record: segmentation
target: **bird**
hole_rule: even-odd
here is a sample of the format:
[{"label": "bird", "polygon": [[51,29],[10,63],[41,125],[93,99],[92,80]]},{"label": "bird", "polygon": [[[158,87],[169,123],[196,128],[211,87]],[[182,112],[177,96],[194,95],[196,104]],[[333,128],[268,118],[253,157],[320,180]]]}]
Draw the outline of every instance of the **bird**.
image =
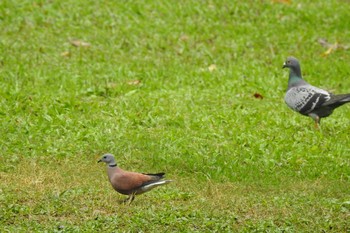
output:
[{"label": "bird", "polygon": [[320,123],[321,119],[327,117],[332,114],[334,109],[341,106],[346,103],[350,102],[350,94],[340,94],[336,95],[317,87],[311,85],[302,78],[301,70],[299,62],[296,58],[290,56],[285,61],[282,68],[289,68],[289,74],[288,87],[284,99],[289,108],[303,115],[311,117],[315,123],[315,128],[319,128]]},{"label": "bird", "polygon": [[128,201],[130,205],[135,198],[135,194],[136,195],[142,194],[149,191],[158,186],[164,185],[173,181],[171,180],[163,180],[165,174],[164,172],[152,174],[141,173],[126,171],[117,166],[117,164],[115,161],[114,155],[110,154],[104,154],[97,162],[103,162],[107,164],[107,174],[110,182],[112,186],[117,192],[128,196],[129,197],[122,202],[127,203]]}]

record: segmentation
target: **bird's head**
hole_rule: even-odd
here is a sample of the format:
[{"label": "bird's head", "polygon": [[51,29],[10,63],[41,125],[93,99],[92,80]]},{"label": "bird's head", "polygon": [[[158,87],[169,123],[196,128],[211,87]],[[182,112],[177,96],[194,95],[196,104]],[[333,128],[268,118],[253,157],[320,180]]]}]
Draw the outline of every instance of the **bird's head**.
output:
[{"label": "bird's head", "polygon": [[113,165],[117,164],[115,162],[114,156],[111,154],[105,154],[100,158],[101,159],[97,161],[99,162],[103,162],[109,165]]},{"label": "bird's head", "polygon": [[299,62],[295,57],[288,57],[284,63],[282,68],[285,68],[296,69],[300,67]]}]

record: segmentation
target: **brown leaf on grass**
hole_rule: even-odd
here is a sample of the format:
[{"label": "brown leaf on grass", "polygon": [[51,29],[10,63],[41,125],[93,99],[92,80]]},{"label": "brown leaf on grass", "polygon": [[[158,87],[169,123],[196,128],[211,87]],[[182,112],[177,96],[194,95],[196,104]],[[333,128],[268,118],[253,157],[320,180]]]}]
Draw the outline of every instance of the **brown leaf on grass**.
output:
[{"label": "brown leaf on grass", "polygon": [[112,89],[117,87],[117,84],[113,82],[108,82],[106,86],[108,89]]},{"label": "brown leaf on grass", "polygon": [[215,64],[211,64],[208,68],[209,71],[212,72],[217,69],[217,66]]},{"label": "brown leaf on grass", "polygon": [[94,210],[92,214],[94,215],[92,216],[97,216],[104,215],[107,213],[103,210]]},{"label": "brown leaf on grass", "polygon": [[126,83],[129,85],[137,85],[141,83],[141,81],[139,80],[131,80]]},{"label": "brown leaf on grass", "polygon": [[69,57],[71,55],[69,51],[65,51],[60,54],[62,57]]},{"label": "brown leaf on grass", "polygon": [[272,0],[273,3],[280,3],[287,4],[291,4],[292,1],[290,0]]},{"label": "brown leaf on grass", "polygon": [[179,39],[182,41],[186,41],[190,38],[185,34],[184,34],[182,35],[181,35]]},{"label": "brown leaf on grass", "polygon": [[83,40],[78,40],[78,39],[76,40],[71,40],[70,42],[73,46],[78,47],[90,47],[91,45],[90,43],[82,41]]},{"label": "brown leaf on grass", "polygon": [[263,99],[263,96],[259,93],[254,93],[254,95],[253,96],[257,99]]},{"label": "brown leaf on grass", "polygon": [[324,58],[325,57],[332,53],[333,51],[337,49],[338,45],[336,42],[333,46],[329,47],[326,51],[321,54]]},{"label": "brown leaf on grass", "polygon": [[326,48],[328,48],[332,46],[332,44],[327,41],[327,40],[323,38],[319,38],[318,41],[318,43],[322,46]]},{"label": "brown leaf on grass", "polygon": [[327,40],[323,38],[319,38],[318,41],[319,44],[324,47],[328,49],[323,53],[321,55],[325,57],[327,56],[334,51],[338,49],[342,49],[346,50],[349,49],[349,46],[344,45],[337,42],[333,44],[328,42]]}]

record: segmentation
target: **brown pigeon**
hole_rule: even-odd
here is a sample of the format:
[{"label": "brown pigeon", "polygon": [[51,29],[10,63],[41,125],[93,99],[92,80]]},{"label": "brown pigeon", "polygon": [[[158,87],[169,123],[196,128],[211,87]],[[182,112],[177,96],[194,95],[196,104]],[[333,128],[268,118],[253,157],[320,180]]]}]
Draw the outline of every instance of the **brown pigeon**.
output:
[{"label": "brown pigeon", "polygon": [[107,165],[107,172],[109,180],[113,188],[118,192],[125,195],[129,196],[124,202],[129,202],[129,205],[134,200],[135,196],[149,191],[154,188],[158,186],[165,185],[173,180],[163,180],[165,173],[148,174],[125,171],[118,167],[112,154],[104,154],[98,162],[105,162]]}]

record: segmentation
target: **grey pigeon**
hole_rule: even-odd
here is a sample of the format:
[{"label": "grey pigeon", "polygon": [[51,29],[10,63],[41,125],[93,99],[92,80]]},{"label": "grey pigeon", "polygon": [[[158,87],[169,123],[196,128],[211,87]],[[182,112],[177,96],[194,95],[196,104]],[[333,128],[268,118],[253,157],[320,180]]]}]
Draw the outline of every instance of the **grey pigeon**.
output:
[{"label": "grey pigeon", "polygon": [[300,113],[303,115],[311,117],[315,122],[316,129],[320,123],[321,118],[327,117],[332,114],[333,110],[338,107],[346,103],[350,102],[350,94],[343,94],[335,95],[324,90],[313,86],[308,83],[302,78],[300,65],[298,60],[293,57],[288,57],[284,63],[282,68],[289,68],[290,70],[288,83],[288,87],[287,91],[285,95],[285,102],[291,109]]},{"label": "grey pigeon", "polygon": [[154,188],[158,186],[165,185],[173,180],[163,180],[165,173],[148,174],[140,173],[125,171],[118,167],[112,154],[104,154],[98,162],[103,162],[107,164],[107,172],[109,180],[113,188],[118,192],[125,195],[130,195],[124,202],[129,202],[129,205],[134,200],[135,196],[149,191]]}]

